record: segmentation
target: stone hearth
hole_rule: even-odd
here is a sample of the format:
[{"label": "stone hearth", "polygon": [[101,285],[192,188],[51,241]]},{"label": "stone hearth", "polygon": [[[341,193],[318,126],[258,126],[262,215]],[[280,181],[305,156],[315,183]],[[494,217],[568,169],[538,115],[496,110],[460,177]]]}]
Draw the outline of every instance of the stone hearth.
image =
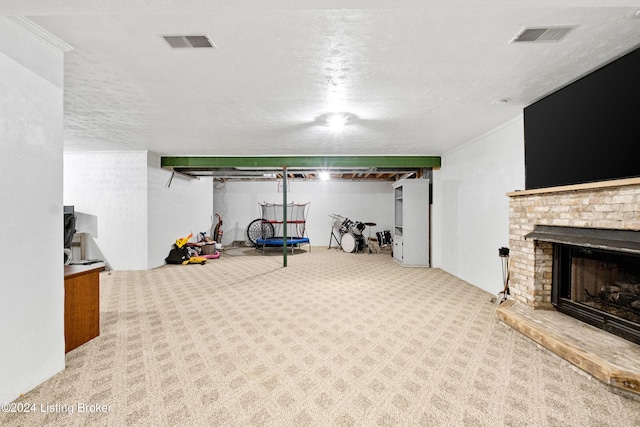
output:
[{"label": "stone hearth", "polygon": [[[553,243],[524,238],[538,225],[625,230],[640,230],[640,178],[513,192],[508,194],[510,210],[509,271],[510,300],[501,305],[497,312],[500,319],[594,377],[617,389],[640,397],[640,346],[583,323],[555,310],[552,304],[552,279]],[[569,327],[569,333],[559,331],[563,327]]]},{"label": "stone hearth", "polygon": [[552,352],[590,376],[602,382],[613,391],[640,402],[640,346],[569,316],[554,310],[535,310],[512,299],[504,302],[496,310],[498,319]]}]

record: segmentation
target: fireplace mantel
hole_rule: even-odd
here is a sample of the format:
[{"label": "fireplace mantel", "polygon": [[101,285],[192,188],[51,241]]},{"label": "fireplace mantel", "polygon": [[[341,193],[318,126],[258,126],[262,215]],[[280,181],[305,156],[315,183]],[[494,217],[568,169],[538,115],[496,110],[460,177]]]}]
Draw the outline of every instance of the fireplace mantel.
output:
[{"label": "fireplace mantel", "polygon": [[632,185],[640,185],[640,178],[625,178],[627,179],[622,179],[596,182],[561,186],[542,188],[537,189],[516,191],[507,193],[507,197],[514,197],[535,195],[571,191],[602,189],[614,187],[620,187]]}]

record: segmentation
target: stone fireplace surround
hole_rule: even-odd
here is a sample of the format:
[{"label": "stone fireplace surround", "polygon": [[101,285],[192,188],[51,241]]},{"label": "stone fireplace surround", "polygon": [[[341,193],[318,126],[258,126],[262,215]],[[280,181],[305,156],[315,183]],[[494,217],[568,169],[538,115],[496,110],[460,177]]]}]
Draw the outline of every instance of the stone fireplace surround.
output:
[{"label": "stone fireplace surround", "polygon": [[[628,230],[640,230],[640,178],[627,179],[514,192],[508,193],[510,214],[509,243],[509,300],[501,304],[497,311],[498,318],[583,370],[612,387],[614,391],[620,390],[640,398],[640,346],[586,324],[556,311],[551,304],[553,243],[524,238],[537,225]],[[563,333],[559,324],[565,324]]]},{"label": "stone fireplace surround", "polygon": [[535,309],[551,309],[552,243],[525,239],[524,236],[532,231],[535,225],[548,225],[572,227],[630,230],[640,230],[640,178],[598,183],[524,191],[509,193],[510,201],[510,291],[513,298]]}]

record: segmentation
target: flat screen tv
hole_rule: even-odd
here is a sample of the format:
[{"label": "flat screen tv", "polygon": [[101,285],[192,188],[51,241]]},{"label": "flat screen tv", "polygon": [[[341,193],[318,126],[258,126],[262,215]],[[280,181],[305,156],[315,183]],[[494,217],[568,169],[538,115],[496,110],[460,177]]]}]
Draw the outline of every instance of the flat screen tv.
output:
[{"label": "flat screen tv", "polygon": [[626,178],[640,176],[640,157],[637,153],[640,146],[640,47],[633,51],[524,108],[525,169],[525,189],[532,189]]}]

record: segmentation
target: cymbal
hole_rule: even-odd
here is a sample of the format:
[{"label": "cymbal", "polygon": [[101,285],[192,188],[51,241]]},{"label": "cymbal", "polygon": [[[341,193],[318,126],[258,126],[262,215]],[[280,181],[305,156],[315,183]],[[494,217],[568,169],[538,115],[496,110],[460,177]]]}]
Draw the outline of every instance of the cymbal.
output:
[{"label": "cymbal", "polygon": [[378,224],[371,222],[365,222],[364,224],[367,226],[375,226]]}]

